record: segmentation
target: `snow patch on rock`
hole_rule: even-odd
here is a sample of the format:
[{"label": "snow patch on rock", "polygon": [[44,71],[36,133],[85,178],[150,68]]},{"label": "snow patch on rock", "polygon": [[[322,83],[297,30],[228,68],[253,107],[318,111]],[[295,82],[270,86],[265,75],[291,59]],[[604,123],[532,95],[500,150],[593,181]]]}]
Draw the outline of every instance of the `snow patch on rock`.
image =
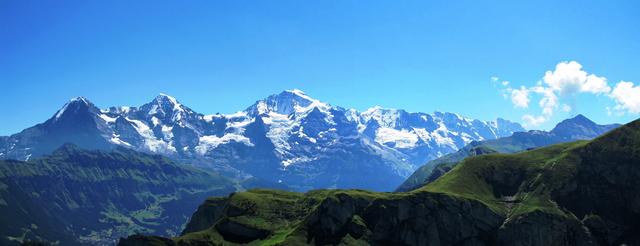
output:
[{"label": "snow patch on rock", "polygon": [[391,128],[385,127],[381,127],[376,132],[376,142],[383,144],[393,143],[392,146],[399,148],[410,148],[415,147],[418,140],[418,135],[413,132],[404,129],[398,130]]},{"label": "snow patch on rock", "polygon": [[207,152],[216,148],[222,144],[226,144],[231,142],[235,142],[242,143],[248,146],[254,146],[250,139],[244,136],[236,134],[226,134],[220,137],[214,135],[206,136],[201,136],[199,139],[199,145],[194,148],[199,154],[203,155],[207,153]]}]

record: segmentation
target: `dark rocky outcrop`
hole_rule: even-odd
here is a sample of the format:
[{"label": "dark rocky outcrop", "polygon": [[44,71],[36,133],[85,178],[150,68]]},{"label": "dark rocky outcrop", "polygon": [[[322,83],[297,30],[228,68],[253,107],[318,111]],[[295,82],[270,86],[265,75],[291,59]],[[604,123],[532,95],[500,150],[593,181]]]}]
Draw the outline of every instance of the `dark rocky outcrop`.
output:
[{"label": "dark rocky outcrop", "polygon": [[582,223],[575,218],[538,211],[534,211],[506,221],[499,229],[497,235],[497,244],[502,245],[512,245],[516,246],[535,245],[597,245],[589,230],[582,225]]},{"label": "dark rocky outcrop", "polygon": [[205,201],[205,203],[199,206],[198,210],[194,213],[189,222],[181,234],[182,235],[193,232],[204,230],[210,227],[216,223],[223,215],[226,201],[226,198],[210,198]]}]

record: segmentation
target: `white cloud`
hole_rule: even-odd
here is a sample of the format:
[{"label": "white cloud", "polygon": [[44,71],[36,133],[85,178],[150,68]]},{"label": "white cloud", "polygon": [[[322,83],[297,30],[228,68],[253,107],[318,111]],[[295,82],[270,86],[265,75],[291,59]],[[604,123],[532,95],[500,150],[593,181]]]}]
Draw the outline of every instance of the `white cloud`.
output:
[{"label": "white cloud", "polygon": [[607,79],[604,77],[600,77],[593,74],[588,74],[586,71],[582,70],[582,65],[575,61],[571,61],[569,62],[562,62],[557,64],[554,71],[547,71],[543,78],[543,82],[561,95],[566,95],[583,92],[597,94],[608,93],[612,90],[607,84]]},{"label": "white cloud", "polygon": [[636,86],[631,82],[620,81],[615,87],[609,96],[615,100],[616,104],[615,109],[619,111],[625,111],[636,114],[640,113],[640,86]]},{"label": "white cloud", "polygon": [[595,75],[592,74],[587,77],[587,81],[583,84],[582,89],[583,92],[588,92],[596,94],[605,94],[610,92],[611,90],[607,83],[607,79],[604,77],[599,77]]},{"label": "white cloud", "polygon": [[529,104],[530,101],[529,96],[529,90],[525,87],[523,86],[519,89],[511,89],[511,98],[512,102],[516,108],[527,108]]},{"label": "white cloud", "polygon": [[493,82],[497,82],[499,79],[499,77],[493,76],[491,78],[492,83]]},{"label": "white cloud", "polygon": [[[522,119],[526,127],[534,127],[539,125],[547,121],[553,114],[559,103],[559,99],[551,88],[540,86],[536,86],[529,88],[521,87],[520,91],[524,90],[528,93],[535,93],[541,95],[541,98],[538,104],[542,110],[542,114],[537,116],[529,114],[523,115]],[[513,104],[514,102],[514,106],[518,107],[518,104],[512,99]],[[569,105],[564,105],[563,110]],[[512,92],[517,90],[513,89],[512,88]]]},{"label": "white cloud", "polygon": [[527,114],[521,117],[526,127],[534,127],[539,125],[543,123],[547,120],[547,118],[543,116],[535,116]]},{"label": "white cloud", "polygon": [[554,111],[557,107],[558,103],[558,97],[551,88],[540,86],[536,86],[531,89],[531,90],[536,93],[542,95],[542,97],[539,102],[539,106],[541,107],[543,111],[542,114],[548,117],[552,116]]},{"label": "white cloud", "polygon": [[[633,113],[640,113],[640,85],[636,86],[632,83],[622,81],[616,85],[613,90],[608,84],[607,78],[589,73],[583,70],[583,66],[579,63],[575,61],[559,62],[552,71],[546,71],[543,77],[530,87],[524,86],[515,89],[511,87],[509,82],[505,80],[502,83],[502,94],[505,98],[510,99],[515,108],[519,108],[528,109],[532,100],[539,100],[538,103],[541,112],[537,114],[525,114],[522,119],[526,126],[537,126],[547,121],[555,114],[556,110],[560,110],[564,112],[570,112],[574,110],[576,95],[579,94],[606,95],[614,100],[616,104],[615,107],[606,107],[607,115],[622,115],[626,112]],[[499,78],[494,76],[492,80],[495,78],[494,82],[498,82]],[[563,103],[569,99],[570,103]]]}]

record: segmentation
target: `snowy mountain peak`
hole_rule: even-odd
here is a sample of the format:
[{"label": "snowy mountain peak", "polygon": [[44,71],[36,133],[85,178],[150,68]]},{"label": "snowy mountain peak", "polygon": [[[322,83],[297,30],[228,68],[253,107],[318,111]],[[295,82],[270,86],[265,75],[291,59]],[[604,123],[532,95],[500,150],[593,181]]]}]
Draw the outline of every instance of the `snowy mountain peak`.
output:
[{"label": "snowy mountain peak", "polygon": [[79,103],[90,104],[92,103],[85,98],[86,97],[79,96],[77,97],[73,97],[75,98],[70,99],[69,103]]},{"label": "snowy mountain peak", "polygon": [[166,94],[162,93],[160,93],[154,100],[153,102],[164,107],[165,105],[173,107],[174,110],[181,110],[181,106],[182,106],[176,99],[176,98]]},{"label": "snowy mountain peak", "polygon": [[269,97],[269,98],[273,96],[283,101],[289,101],[294,104],[296,104],[299,106],[305,106],[312,103],[313,102],[318,100],[312,98],[306,94],[302,91],[297,89],[294,89],[290,90],[286,90],[276,95],[273,95]]},{"label": "snowy mountain peak", "polygon": [[290,90],[286,90],[283,92],[287,92],[295,94],[302,97],[308,97],[304,91],[297,89],[292,89]]},{"label": "snowy mountain peak", "polygon": [[377,105],[370,108],[363,112],[363,114],[379,114],[392,113],[396,113],[398,110],[399,109],[387,108]]},{"label": "snowy mountain peak", "polygon": [[61,109],[57,111],[54,117],[55,119],[59,119],[60,118],[68,111],[76,111],[76,112],[82,109],[87,109],[91,108],[92,109],[96,107],[90,101],[85,98],[80,96],[81,97],[75,97],[69,100]]},{"label": "snowy mountain peak", "polygon": [[472,120],[472,119],[464,117],[456,113],[447,112],[435,111],[434,112],[434,116],[444,119],[446,121],[464,121],[471,122]]},{"label": "snowy mountain peak", "polygon": [[274,113],[282,115],[289,115],[293,113],[300,114],[304,114],[316,107],[324,111],[328,110],[331,106],[316,99],[310,97],[302,91],[297,89],[287,90],[277,94],[272,95],[264,99],[258,101],[247,109],[245,111],[254,116],[264,114]]},{"label": "snowy mountain peak", "polygon": [[154,100],[149,103],[143,105],[139,108],[148,115],[151,116],[155,116],[165,122],[175,121],[179,121],[184,118],[188,114],[193,113],[190,109],[181,104],[176,98],[163,93],[160,93]]},{"label": "snowy mountain peak", "polygon": [[170,100],[175,102],[176,101],[175,97],[172,96],[164,93],[159,93],[157,97],[155,98],[158,99],[162,99],[160,100],[165,99]]},{"label": "snowy mountain peak", "polygon": [[362,122],[367,122],[371,120],[375,120],[379,124],[382,126],[391,127],[395,127],[397,121],[401,114],[405,113],[405,111],[396,109],[389,108],[385,108],[380,106],[374,106],[361,113]]}]

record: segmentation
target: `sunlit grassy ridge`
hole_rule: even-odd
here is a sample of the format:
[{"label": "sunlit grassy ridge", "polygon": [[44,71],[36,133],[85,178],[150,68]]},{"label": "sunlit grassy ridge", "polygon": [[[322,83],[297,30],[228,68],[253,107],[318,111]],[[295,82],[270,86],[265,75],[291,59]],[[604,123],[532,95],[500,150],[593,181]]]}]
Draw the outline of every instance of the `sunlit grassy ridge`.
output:
[{"label": "sunlit grassy ridge", "polygon": [[420,192],[424,191],[445,193],[470,199],[474,199],[482,202],[497,212],[507,214],[506,200],[511,199],[519,202],[515,206],[513,215],[534,209],[541,209],[552,212],[561,213],[550,200],[549,193],[562,185],[568,180],[575,170],[577,163],[572,151],[576,148],[585,145],[588,141],[578,141],[570,143],[559,144],[516,154],[491,154],[467,158],[449,172],[432,183],[413,192]]},{"label": "sunlit grassy ridge", "polygon": [[[404,196],[400,194],[380,193],[361,190],[316,190],[305,193],[289,192],[285,191],[262,189],[255,189],[247,191],[235,193],[230,196],[225,206],[227,215],[217,221],[219,226],[221,221],[228,223],[239,224],[258,233],[263,233],[262,239],[258,241],[251,241],[251,244],[264,245],[274,245],[286,241],[305,241],[303,220],[323,202],[329,200],[338,201],[340,196],[346,196],[365,201],[371,201],[377,199],[389,199]],[[215,241],[224,240],[218,228],[212,227],[201,231],[189,232],[182,236],[173,239],[183,244],[204,239]]]},{"label": "sunlit grassy ridge", "polygon": [[449,170],[454,166],[466,158],[473,156],[494,153],[514,153],[555,144],[581,140],[591,139],[596,137],[618,127],[618,124],[604,125],[599,125],[585,117],[580,115],[573,118],[565,120],[559,123],[550,132],[540,131],[514,132],[512,136],[480,141],[474,141],[455,152],[447,154],[439,158],[430,161],[419,168],[398,187],[395,191],[408,191],[417,189],[433,181]]}]

